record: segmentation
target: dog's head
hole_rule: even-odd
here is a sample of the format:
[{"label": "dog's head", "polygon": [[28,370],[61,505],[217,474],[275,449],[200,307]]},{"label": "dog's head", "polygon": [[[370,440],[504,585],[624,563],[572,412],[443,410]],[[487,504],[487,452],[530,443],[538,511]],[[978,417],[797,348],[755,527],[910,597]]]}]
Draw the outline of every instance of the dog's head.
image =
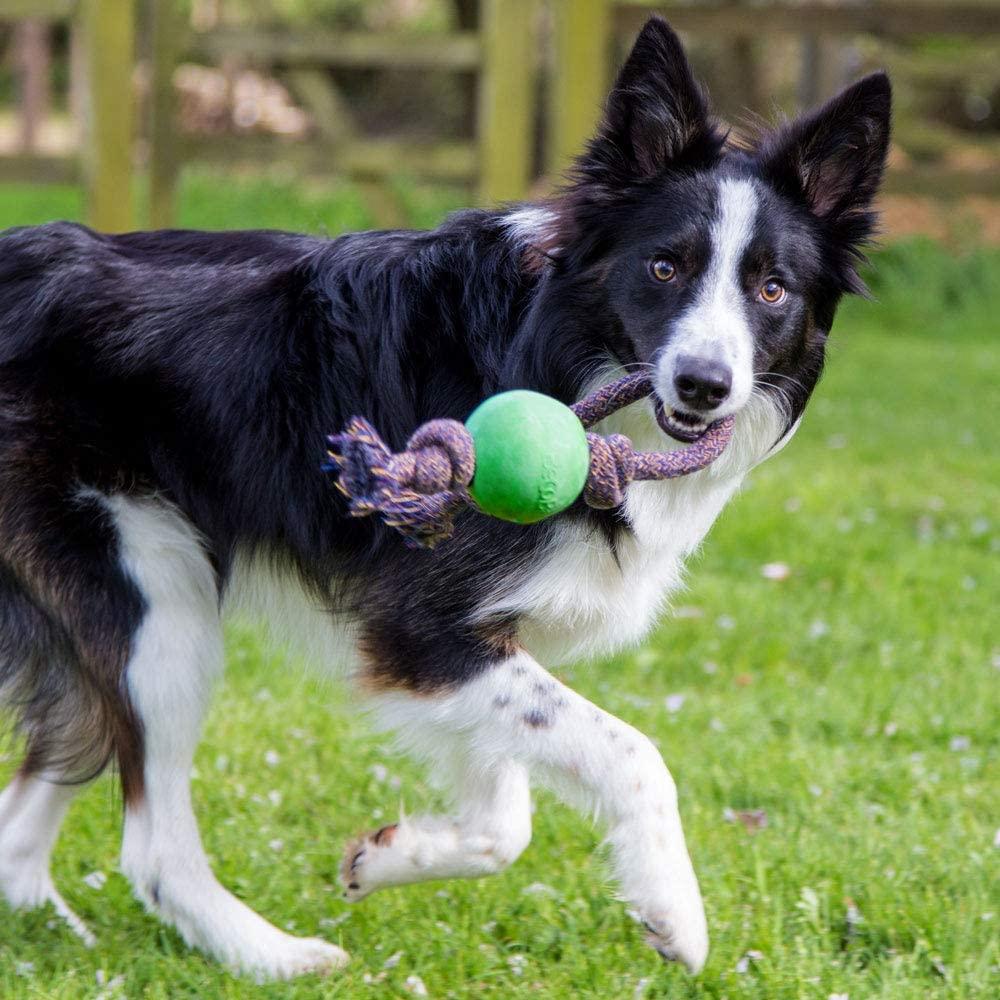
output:
[{"label": "dog's head", "polygon": [[821,372],[826,338],[841,294],[864,290],[856,269],[876,222],[871,204],[883,171],[889,136],[890,84],[884,73],[865,77],[817,110],[762,135],[745,148],[732,143],[713,121],[677,37],[662,19],[652,19],[644,27],[610,94],[599,131],[575,166],[569,187],[557,203],[549,235],[552,282],[564,305],[575,304],[579,322],[602,320],[610,353],[626,367],[651,369],[658,396],[657,419],[662,429],[681,441],[696,439],[711,420],[740,411],[758,394],[772,402],[789,429],[797,420]]}]

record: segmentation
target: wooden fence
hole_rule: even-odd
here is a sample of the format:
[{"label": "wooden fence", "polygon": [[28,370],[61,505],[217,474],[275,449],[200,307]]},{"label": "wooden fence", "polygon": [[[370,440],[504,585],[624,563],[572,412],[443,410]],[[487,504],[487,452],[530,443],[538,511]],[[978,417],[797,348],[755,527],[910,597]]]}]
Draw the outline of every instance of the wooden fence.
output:
[{"label": "wooden fence", "polygon": [[[537,23],[539,0],[479,0],[479,29],[432,35],[233,28],[219,27],[178,40],[177,52],[213,63],[232,58],[271,70],[278,68],[283,79],[312,113],[317,125],[314,137],[293,143],[278,137],[258,136],[201,138],[177,144],[164,128],[162,145],[154,141],[153,159],[206,162],[218,164],[289,162],[302,171],[322,174],[341,173],[363,181],[377,181],[402,171],[416,176],[475,184],[485,203],[523,198],[532,180],[536,65],[538,56]],[[477,79],[476,135],[469,140],[428,142],[364,137],[331,80],[329,70],[360,68],[429,69],[474,73]]]},{"label": "wooden fence", "polygon": [[[930,36],[974,38],[1000,38],[1000,5],[995,3],[879,2],[866,3],[774,2],[767,0],[744,6],[725,0],[621,2],[614,0],[566,0],[557,3],[559,22],[556,38],[553,78],[561,96],[550,124],[549,170],[555,172],[564,167],[575,150],[579,149],[591,132],[609,83],[609,77],[592,70],[595,66],[593,34],[619,41],[633,37],[653,11],[665,15],[674,27],[687,36],[732,40],[752,36],[813,38],[822,37],[866,36],[893,43],[913,41]],[[889,170],[884,188],[890,192],[943,197],[974,194],[1000,196],[1000,171],[993,169],[974,170],[920,164]]]},{"label": "wooden fence", "polygon": [[0,15],[4,20],[43,23],[73,20],[79,33],[79,56],[84,66],[81,114],[85,122],[81,156],[71,157],[41,154],[31,150],[15,155],[0,157],[0,181],[83,182],[86,188],[87,218],[96,227],[110,231],[126,229],[133,225],[132,161],[134,125],[132,90],[134,38],[134,9],[131,0],[1,0]]},{"label": "wooden fence", "polygon": [[[148,206],[143,219],[156,227],[172,222],[175,182],[183,163],[204,161],[220,164],[286,162],[302,173],[343,174],[372,183],[398,172],[473,184],[485,203],[523,198],[533,181],[541,51],[539,27],[540,0],[479,0],[478,28],[431,36],[219,27],[196,33],[178,20],[176,0],[0,0],[0,19],[73,20],[85,65],[85,141],[78,159],[28,153],[0,158],[0,179],[85,180],[89,221],[100,229],[119,230],[135,226],[134,153],[139,121],[132,96],[138,20],[144,25],[147,107],[142,130],[147,140]],[[548,0],[548,81],[543,130],[544,168],[552,176],[561,171],[591,132],[608,86],[614,59],[653,10],[662,12],[689,38],[745,39],[765,25],[767,35],[801,37],[868,36],[896,43],[928,36],[1000,37],[1000,8],[996,4],[880,2],[834,6],[820,2],[757,2],[750,8],[722,0],[656,3],[609,0]],[[330,71],[349,67],[446,70],[476,75],[476,134],[468,140],[427,142],[367,137],[361,134],[330,78]],[[177,134],[172,76],[179,61],[192,58],[215,63],[233,60],[276,71],[312,113],[317,125],[309,139],[291,140],[264,135],[189,138]],[[1000,195],[998,170],[962,171],[930,164],[891,171],[888,182],[892,190],[926,194],[977,193]]]}]

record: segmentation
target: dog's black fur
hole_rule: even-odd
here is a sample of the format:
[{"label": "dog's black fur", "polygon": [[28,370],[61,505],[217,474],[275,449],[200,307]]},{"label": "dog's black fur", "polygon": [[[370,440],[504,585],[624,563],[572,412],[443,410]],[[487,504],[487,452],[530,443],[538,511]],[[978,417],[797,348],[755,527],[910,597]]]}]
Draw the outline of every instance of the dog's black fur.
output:
[{"label": "dog's black fur", "polygon": [[[705,230],[718,176],[754,177],[767,198],[755,244],[761,276],[780,269],[795,301],[756,320],[756,370],[792,376],[788,422],[799,416],[822,368],[824,343],[841,293],[860,290],[855,264],[875,222],[870,205],[885,160],[890,90],[884,75],[870,76],[822,109],[740,150],[712,122],[675,37],[655,20],[643,33],[609,100],[607,118],[561,194],[544,208],[550,221],[534,241],[514,240],[504,211],[466,211],[431,232],[379,232],[323,240],[272,232],[159,232],[106,236],[66,222],[6,232],[0,243],[0,686],[20,711],[29,742],[28,771],[54,766],[69,777],[85,777],[116,756],[129,798],[142,795],[142,733],[124,692],[123,676],[145,603],[119,562],[115,530],[97,495],[120,492],[166,498],[198,529],[215,567],[221,594],[237,552],[254,551],[293,571],[325,603],[360,615],[371,681],[425,692],[469,678],[517,641],[517,620],[467,623],[498,582],[521,573],[547,539],[551,524],[521,527],[465,514],[454,538],[431,553],[410,550],[374,520],[351,520],[334,485],[320,471],[325,437],[354,414],[364,414],[397,449],[420,422],[437,417],[464,419],[482,398],[508,387],[530,387],[572,401],[611,359],[627,369],[651,361],[691,291],[707,249]],[[668,251],[689,279],[664,292],[634,263]],[[565,516],[594,519],[610,541],[628,526],[617,516],[575,509]]]}]

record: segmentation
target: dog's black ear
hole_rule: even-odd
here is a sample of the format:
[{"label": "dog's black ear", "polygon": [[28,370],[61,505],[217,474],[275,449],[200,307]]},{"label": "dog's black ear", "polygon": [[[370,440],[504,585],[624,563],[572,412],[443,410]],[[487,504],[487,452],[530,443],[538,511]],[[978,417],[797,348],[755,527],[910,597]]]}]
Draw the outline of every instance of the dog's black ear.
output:
[{"label": "dog's black ear", "polygon": [[677,36],[662,17],[652,17],[646,22],[617,78],[607,101],[604,117],[596,135],[575,165],[574,176],[577,183],[597,185],[614,190],[654,177],[667,168],[713,160],[717,155],[722,141],[710,121],[706,99],[694,76]]},{"label": "dog's black ear", "polygon": [[888,76],[880,72],[865,77],[819,108],[793,121],[765,137],[758,150],[758,157],[765,176],[780,190],[805,203],[811,212],[830,227],[831,235],[855,252],[872,234],[877,220],[871,206],[884,170],[890,135],[891,88]]}]

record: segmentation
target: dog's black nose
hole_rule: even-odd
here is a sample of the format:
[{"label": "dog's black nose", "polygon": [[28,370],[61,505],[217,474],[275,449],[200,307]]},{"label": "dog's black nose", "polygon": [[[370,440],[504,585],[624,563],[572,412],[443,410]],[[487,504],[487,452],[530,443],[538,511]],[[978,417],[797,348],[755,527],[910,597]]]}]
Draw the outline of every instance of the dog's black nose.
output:
[{"label": "dog's black nose", "polygon": [[723,363],[686,356],[682,356],[677,360],[674,380],[674,384],[680,400],[699,410],[709,410],[717,408],[729,395],[732,385],[732,373],[730,368]]}]

